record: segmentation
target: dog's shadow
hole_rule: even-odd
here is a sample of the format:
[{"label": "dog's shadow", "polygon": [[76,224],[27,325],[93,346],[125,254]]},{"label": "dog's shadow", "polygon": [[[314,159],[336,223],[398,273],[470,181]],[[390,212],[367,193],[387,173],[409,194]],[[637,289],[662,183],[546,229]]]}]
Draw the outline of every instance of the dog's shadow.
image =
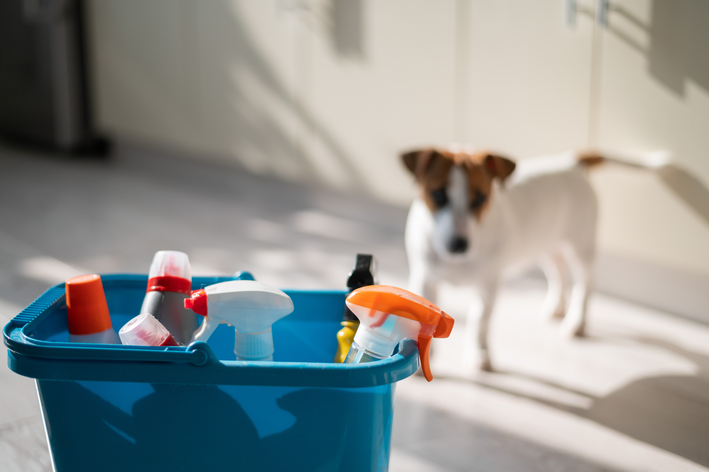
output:
[{"label": "dog's shadow", "polygon": [[569,405],[535,395],[525,393],[486,381],[482,378],[468,378],[440,375],[438,379],[476,384],[481,387],[520,397],[588,419],[643,442],[683,457],[704,466],[709,466],[709,357],[657,339],[638,337],[631,340],[668,350],[693,362],[699,369],[695,375],[667,375],[642,378],[631,382],[605,396],[597,397],[526,373],[496,370],[495,374],[533,382],[590,400],[590,407],[586,408]]}]

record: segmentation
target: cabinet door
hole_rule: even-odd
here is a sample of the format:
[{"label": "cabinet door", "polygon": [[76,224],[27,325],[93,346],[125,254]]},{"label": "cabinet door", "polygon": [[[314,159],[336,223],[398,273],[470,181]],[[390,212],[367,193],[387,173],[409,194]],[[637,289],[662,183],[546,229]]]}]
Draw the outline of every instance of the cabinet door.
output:
[{"label": "cabinet door", "polygon": [[194,6],[196,19],[196,40],[199,60],[195,65],[198,69],[201,132],[205,139],[204,148],[215,157],[238,161],[253,172],[272,174],[285,178],[294,179],[306,176],[307,159],[303,154],[302,137],[310,120],[302,102],[304,82],[308,78],[307,43],[306,36],[308,32],[300,18],[304,13],[302,2],[294,0],[220,0],[195,2]]},{"label": "cabinet door", "polygon": [[575,28],[569,29],[563,22],[563,3],[558,0],[508,0],[500,1],[478,0],[462,0],[457,3],[458,59],[456,85],[459,92],[456,139],[481,147],[491,148],[507,153],[514,158],[522,158],[582,147],[588,144],[591,91],[592,37],[593,22],[589,14],[577,14]]},{"label": "cabinet door", "polygon": [[199,148],[198,107],[191,98],[196,96],[194,58],[185,29],[185,20],[182,3],[171,0],[157,0],[146,2],[139,0],[95,0],[88,3],[90,48],[95,120],[100,130],[109,134],[175,147],[191,149]]},{"label": "cabinet door", "polygon": [[[612,0],[606,28],[602,30],[602,62],[600,66],[598,139],[600,144],[626,149],[649,151],[663,149],[671,151],[676,161],[709,187],[709,53],[708,2],[684,0],[671,1],[631,0]],[[600,245],[603,250],[627,258],[698,275],[709,284],[709,223],[653,175],[609,166],[592,175],[601,203]],[[706,305],[692,307],[685,304],[684,311],[706,311]],[[683,292],[682,298],[695,296],[695,305],[700,304],[699,295]],[[647,297],[658,291],[669,291],[660,287],[654,290],[646,286]],[[702,303],[709,303],[705,294]]]},{"label": "cabinet door", "polygon": [[455,37],[456,1],[398,0],[331,0],[323,2],[314,2],[311,20],[312,42],[312,74],[307,102],[312,112],[312,140],[308,152],[313,164],[313,170],[323,179],[339,186],[356,188],[389,201],[410,202],[414,192],[413,180],[405,171],[398,156],[400,152],[419,146],[447,144],[454,140],[456,50]]}]

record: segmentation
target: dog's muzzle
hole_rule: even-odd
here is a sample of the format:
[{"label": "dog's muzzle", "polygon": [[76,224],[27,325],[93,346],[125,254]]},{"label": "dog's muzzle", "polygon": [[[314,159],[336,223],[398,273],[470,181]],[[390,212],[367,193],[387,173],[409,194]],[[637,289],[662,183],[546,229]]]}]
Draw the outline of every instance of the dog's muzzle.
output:
[{"label": "dog's muzzle", "polygon": [[447,248],[451,253],[456,254],[461,254],[466,252],[468,248],[468,239],[461,237],[455,237],[450,239],[447,244]]}]

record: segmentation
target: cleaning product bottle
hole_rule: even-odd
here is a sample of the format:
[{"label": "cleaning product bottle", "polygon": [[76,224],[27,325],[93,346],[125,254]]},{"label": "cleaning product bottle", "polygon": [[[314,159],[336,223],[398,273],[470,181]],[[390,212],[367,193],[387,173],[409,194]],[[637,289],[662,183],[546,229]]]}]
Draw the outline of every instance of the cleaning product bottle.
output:
[{"label": "cleaning product bottle", "polygon": [[132,319],[119,330],[119,335],[123,345],[156,346],[180,346],[170,332],[154,317],[148,313],[143,313]]},{"label": "cleaning product bottle", "polygon": [[179,343],[188,344],[194,332],[198,327],[198,321],[196,315],[191,311],[185,309],[183,299],[191,294],[191,268],[187,254],[177,251],[159,251],[155,255],[150,268],[146,295],[139,313],[148,313],[155,317],[174,337]]},{"label": "cleaning product bottle", "polygon": [[397,344],[405,338],[416,340],[418,345],[421,367],[427,381],[432,381],[429,359],[430,344],[433,337],[444,338],[450,336],[454,323],[453,318],[425,299],[408,291],[393,286],[375,285],[363,287],[352,292],[346,299],[346,304],[359,319],[361,325],[354,337],[354,341],[346,359],[345,363],[357,363],[374,361],[391,356]]},{"label": "cleaning product bottle", "polygon": [[272,332],[273,323],[291,313],[294,309],[292,301],[284,292],[256,281],[246,280],[233,280],[212,285],[192,292],[191,297],[184,300],[184,306],[205,317],[204,321],[198,331],[193,334],[192,341],[207,341],[221,322],[226,322],[236,329],[234,351],[238,360],[250,360],[271,361],[274,350]]},{"label": "cleaning product bottle", "polygon": [[[342,324],[343,328],[337,333],[337,341],[338,345],[334,360],[335,363],[343,363],[345,360],[349,351],[360,322],[350,309],[345,304]],[[354,268],[350,273],[347,282],[347,286],[350,292],[361,287],[375,284],[374,276],[375,270],[375,261],[372,255],[364,254],[357,254]]]},{"label": "cleaning product bottle", "polygon": [[118,336],[113,328],[100,276],[96,274],[77,276],[65,281],[69,337],[71,342],[114,344],[121,344]]}]

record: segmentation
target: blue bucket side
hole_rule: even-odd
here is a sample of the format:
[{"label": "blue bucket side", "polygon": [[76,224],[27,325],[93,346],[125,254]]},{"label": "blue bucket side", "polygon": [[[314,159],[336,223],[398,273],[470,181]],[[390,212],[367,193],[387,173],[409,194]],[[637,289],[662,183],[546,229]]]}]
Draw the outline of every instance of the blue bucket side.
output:
[{"label": "blue bucket side", "polygon": [[117,382],[76,382],[39,380],[37,384],[53,460],[57,471],[94,471],[219,470],[276,470],[302,471],[323,470],[353,471],[386,470],[389,456],[393,407],[393,385],[350,389],[201,385],[140,384]]}]

